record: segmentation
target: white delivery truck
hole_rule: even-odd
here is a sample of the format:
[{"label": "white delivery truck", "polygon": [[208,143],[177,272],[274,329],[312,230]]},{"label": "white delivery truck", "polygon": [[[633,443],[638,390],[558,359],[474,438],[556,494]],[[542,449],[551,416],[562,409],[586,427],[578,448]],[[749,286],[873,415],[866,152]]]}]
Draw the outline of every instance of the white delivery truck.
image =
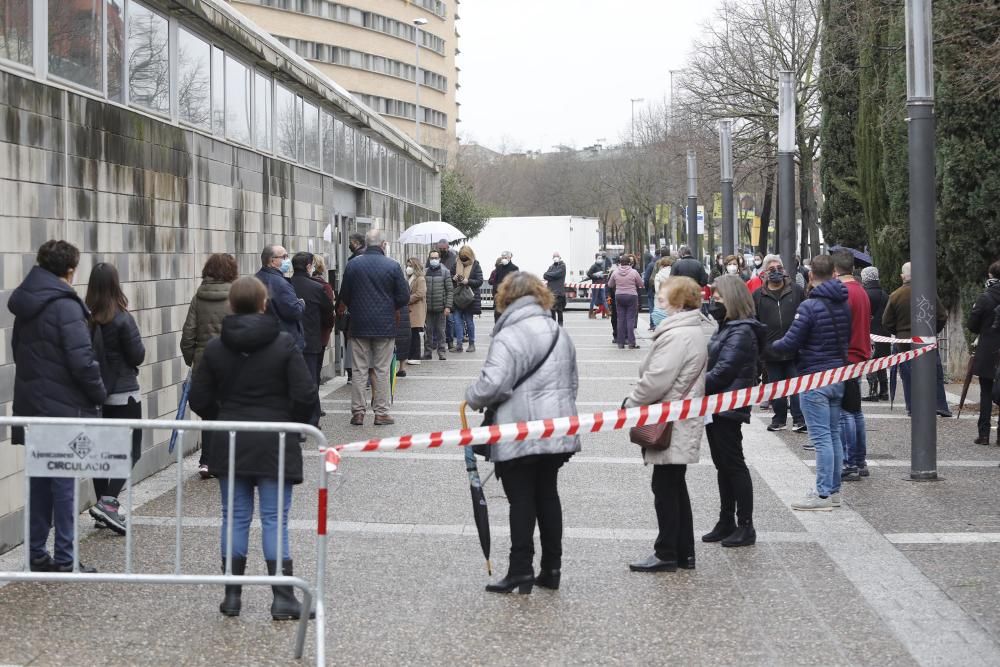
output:
[{"label": "white delivery truck", "polygon": [[[566,264],[567,272],[566,282],[587,282],[586,274],[593,262],[600,245],[599,224],[597,218],[573,216],[531,216],[527,217],[506,217],[490,218],[480,235],[467,241],[475,252],[484,272],[484,278],[488,278],[494,267],[495,261],[503,251],[508,250],[513,254],[513,262],[521,270],[533,273],[541,277],[551,264],[553,252],[558,252]],[[484,284],[484,297],[487,296],[488,285]]]}]

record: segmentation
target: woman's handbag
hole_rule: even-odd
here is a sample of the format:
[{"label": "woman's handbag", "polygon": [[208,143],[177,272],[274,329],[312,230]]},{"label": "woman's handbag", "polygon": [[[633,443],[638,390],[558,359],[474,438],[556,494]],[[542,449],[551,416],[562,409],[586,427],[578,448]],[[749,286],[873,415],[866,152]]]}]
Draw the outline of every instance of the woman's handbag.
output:
[{"label": "woman's handbag", "polygon": [[457,310],[464,310],[473,304],[475,300],[475,295],[471,287],[467,285],[461,285],[463,286],[457,287],[453,295],[453,304]]},{"label": "woman's handbag", "polygon": [[[631,442],[645,449],[656,451],[663,451],[670,448],[674,421],[629,428],[629,438]],[[685,396],[692,388],[704,371],[704,364],[687,388],[682,392],[681,397]],[[625,408],[625,400],[621,406]]]}]

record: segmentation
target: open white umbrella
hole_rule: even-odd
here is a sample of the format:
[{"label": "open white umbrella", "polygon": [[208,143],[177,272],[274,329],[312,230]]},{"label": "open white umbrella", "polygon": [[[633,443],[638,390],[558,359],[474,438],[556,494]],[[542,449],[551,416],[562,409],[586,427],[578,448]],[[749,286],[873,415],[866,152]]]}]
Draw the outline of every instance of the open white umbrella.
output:
[{"label": "open white umbrella", "polygon": [[466,238],[465,234],[447,222],[441,221],[428,221],[411,226],[403,232],[398,241],[402,244],[432,244],[443,238],[451,242]]}]

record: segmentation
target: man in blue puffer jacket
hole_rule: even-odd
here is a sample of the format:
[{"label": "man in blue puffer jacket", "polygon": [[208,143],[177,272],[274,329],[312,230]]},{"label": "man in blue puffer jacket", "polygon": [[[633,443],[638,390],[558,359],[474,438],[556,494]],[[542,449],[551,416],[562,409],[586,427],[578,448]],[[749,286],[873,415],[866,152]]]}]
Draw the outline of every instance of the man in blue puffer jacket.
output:
[{"label": "man in blue puffer jacket", "polygon": [[[91,418],[99,416],[107,395],[93,347],[88,322],[90,313],[71,285],[79,260],[79,250],[68,242],[51,240],[41,246],[37,255],[37,264],[10,296],[7,307],[15,317],[11,344],[15,366],[13,401],[13,416],[25,416]],[[32,571],[70,572],[73,568],[73,519],[76,509],[73,505],[75,479],[62,477],[33,477],[30,481],[30,535],[25,537],[30,547],[30,567]],[[55,527],[54,558],[47,553],[46,542],[53,523]],[[12,428],[11,439],[14,444],[24,444],[24,430]],[[80,572],[92,572],[96,570],[80,564]]]},{"label": "man in blue puffer jacket", "polygon": [[[784,336],[772,344],[772,349],[779,354],[797,352],[797,368],[801,375],[838,368],[847,364],[847,355],[851,329],[851,315],[847,303],[848,291],[844,284],[834,278],[833,259],[827,254],[814,257],[811,266],[810,283],[813,287],[809,297],[798,308],[792,325]],[[808,493],[804,500],[792,504],[793,510],[808,511],[828,511],[840,505],[840,491],[843,460],[843,449],[840,434],[840,407],[844,392],[843,382],[804,392],[800,398],[800,405],[808,427],[809,438],[816,452],[816,491]]]}]

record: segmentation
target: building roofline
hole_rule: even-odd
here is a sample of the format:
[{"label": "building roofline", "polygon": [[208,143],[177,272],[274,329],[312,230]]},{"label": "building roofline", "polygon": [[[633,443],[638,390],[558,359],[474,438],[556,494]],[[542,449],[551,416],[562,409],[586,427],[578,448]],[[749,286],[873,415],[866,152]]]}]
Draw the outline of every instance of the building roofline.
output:
[{"label": "building roofline", "polygon": [[283,45],[276,39],[223,0],[170,0],[170,3],[184,8],[187,13],[204,21],[239,45],[259,58],[257,65],[265,64],[288,80],[308,90],[336,106],[363,128],[369,129],[415,160],[434,171],[438,171],[438,166],[430,155],[417,142],[382,118],[378,113],[363,103],[313,65]]}]

